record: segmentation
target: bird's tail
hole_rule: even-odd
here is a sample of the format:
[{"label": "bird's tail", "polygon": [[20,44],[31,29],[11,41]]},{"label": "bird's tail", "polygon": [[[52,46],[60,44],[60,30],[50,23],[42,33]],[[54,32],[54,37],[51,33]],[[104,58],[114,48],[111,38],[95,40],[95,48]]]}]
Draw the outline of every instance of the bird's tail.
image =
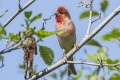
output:
[{"label": "bird's tail", "polygon": [[[75,69],[74,64],[68,64],[68,75],[74,74],[75,76],[77,73]],[[72,57],[68,60],[73,61],[73,57]]]}]

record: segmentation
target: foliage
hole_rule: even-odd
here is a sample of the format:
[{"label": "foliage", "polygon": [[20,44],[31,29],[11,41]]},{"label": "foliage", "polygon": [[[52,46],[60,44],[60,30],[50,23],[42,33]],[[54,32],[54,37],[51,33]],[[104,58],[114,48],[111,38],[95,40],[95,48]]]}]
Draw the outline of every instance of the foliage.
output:
[{"label": "foliage", "polygon": [[0,57],[0,61],[4,59],[4,58],[1,54]]},{"label": "foliage", "polygon": [[102,0],[101,4],[100,2],[101,7],[101,11],[105,12],[106,8],[107,10],[108,5],[109,5],[107,0]]},{"label": "foliage", "polygon": [[[89,11],[85,11],[81,13],[80,18],[81,19],[83,19],[89,17],[90,12]],[[100,14],[96,11],[93,11],[92,14],[92,16],[96,16]]]},{"label": "foliage", "polygon": [[41,13],[37,15],[32,18],[30,18],[32,14],[32,11],[28,11],[24,12],[25,17],[25,21],[28,28],[30,25],[30,24],[39,19],[43,16],[42,15]]},{"label": "foliage", "polygon": [[87,43],[87,45],[91,45],[99,47],[102,47],[100,43],[93,39],[89,40]]},{"label": "foliage", "polygon": [[72,80],[79,80],[83,73],[83,71],[78,71],[77,76],[72,78]]},{"label": "foliage", "polygon": [[19,34],[11,33],[10,33],[8,37],[10,40],[11,41],[15,42],[19,41]]},{"label": "foliage", "polygon": [[41,57],[42,57],[46,64],[51,65],[54,59],[54,55],[53,51],[49,48],[44,46],[39,46],[39,50]]},{"label": "foliage", "polygon": [[[120,60],[119,59],[112,61],[114,60],[108,59],[107,58],[107,63],[110,64],[116,64],[120,62]],[[120,72],[119,67],[120,69],[120,66],[116,66],[118,67],[108,67],[108,69],[112,71],[116,71]]]},{"label": "foliage", "polygon": [[109,80],[119,80],[120,79],[120,75],[116,73],[112,75]]},{"label": "foliage", "polygon": [[43,30],[38,30],[40,31],[36,31],[35,34],[36,35],[41,39],[51,35],[57,34],[61,34],[63,31],[54,32],[50,32]]},{"label": "foliage", "polygon": [[0,24],[0,40],[4,38],[5,38],[6,32],[6,31]]},{"label": "foliage", "polygon": [[106,34],[105,33],[102,37],[103,40],[108,41],[112,41],[116,39],[119,39],[120,37],[119,33],[120,35],[120,27],[116,27],[118,28],[114,28],[110,33]]},{"label": "foliage", "polygon": [[67,67],[63,70],[58,71],[60,72],[60,75],[56,74],[58,73],[53,73],[49,76],[55,79],[56,80],[60,78],[60,80],[63,80],[63,77],[66,76],[67,71]]},{"label": "foliage", "polygon": [[50,76],[55,79],[57,79],[57,74],[56,73],[52,73]]},{"label": "foliage", "polygon": [[94,70],[91,74],[86,76],[86,80],[97,80],[95,79],[101,80],[105,80],[103,78],[98,76],[98,72],[100,71],[100,67],[98,67],[98,68]]},{"label": "foliage", "polygon": [[8,10],[5,10],[4,13],[0,14],[0,18],[4,16],[7,11],[8,13]]}]

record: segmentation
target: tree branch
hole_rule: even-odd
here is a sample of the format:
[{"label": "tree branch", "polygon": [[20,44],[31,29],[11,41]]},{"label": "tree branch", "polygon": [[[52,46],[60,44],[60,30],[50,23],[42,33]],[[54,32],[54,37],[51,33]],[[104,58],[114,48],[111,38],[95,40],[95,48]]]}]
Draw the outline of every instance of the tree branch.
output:
[{"label": "tree branch", "polygon": [[69,63],[76,64],[84,64],[89,65],[96,66],[105,67],[103,66],[109,67],[113,67],[120,66],[120,62],[119,64],[99,64],[93,63],[82,61],[67,61],[68,65]]},{"label": "tree branch", "polygon": [[25,4],[22,8],[17,9],[13,15],[2,25],[4,28],[12,21],[15,17],[25,9],[32,4],[35,0],[30,0],[29,2]]},{"label": "tree branch", "polygon": [[[16,43],[12,44],[12,45],[5,48],[1,51],[0,50],[0,54],[5,54],[3,53],[11,52],[11,51],[23,48],[25,48],[25,43],[24,45],[22,44],[25,40],[26,41],[27,38],[25,38],[27,37],[23,38],[19,41]],[[38,40],[34,42],[31,46],[36,44],[36,43],[40,41],[39,38]],[[31,35],[26,36],[29,37]]]},{"label": "tree branch", "polygon": [[90,0],[90,11],[89,18],[89,22],[87,31],[87,35],[90,34],[90,31],[92,23],[92,6],[93,0]]},{"label": "tree branch", "polygon": [[[120,6],[114,10],[104,21],[100,24],[99,25],[92,33],[86,36],[78,43],[78,47],[77,48],[75,46],[72,50],[71,48],[71,51],[68,52],[66,56],[66,58],[69,58],[73,55],[78,51],[78,48],[80,49],[83,45],[87,43],[90,39],[96,35],[107,23],[117,15],[120,13]],[[29,80],[34,80],[39,78],[45,75],[59,67],[66,63],[65,59],[60,59],[59,61],[47,68],[39,72],[31,77],[32,78],[26,79]]]}]

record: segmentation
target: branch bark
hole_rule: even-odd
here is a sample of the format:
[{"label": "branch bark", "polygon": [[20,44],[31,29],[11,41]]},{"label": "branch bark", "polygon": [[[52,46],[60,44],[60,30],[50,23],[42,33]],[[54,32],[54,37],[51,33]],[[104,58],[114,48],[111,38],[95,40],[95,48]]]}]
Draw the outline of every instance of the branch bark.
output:
[{"label": "branch bark", "polygon": [[30,0],[29,2],[25,4],[22,8],[18,8],[18,10],[16,10],[14,14],[2,25],[4,28],[13,20],[16,16],[29,6],[35,1],[37,0]]},{"label": "branch bark", "polygon": [[68,65],[69,63],[76,64],[84,64],[89,65],[96,66],[105,67],[103,66],[109,67],[113,67],[120,66],[120,62],[119,64],[99,64],[93,63],[82,61],[67,61]]},{"label": "branch bark", "polygon": [[[77,44],[78,46],[77,48],[75,47],[70,51],[67,53],[66,58],[70,58],[73,54],[74,55],[78,50],[79,47],[79,49],[84,45],[93,37],[106,25],[110,20],[111,22],[111,18],[112,19],[117,15],[120,13],[120,6],[114,10],[104,21],[100,24],[99,25],[92,33],[86,36]],[[60,59],[59,61],[47,68],[39,72],[31,77],[32,78],[26,79],[29,80],[34,80],[39,78],[45,75],[59,67],[65,64],[66,63],[68,62],[64,59]]]},{"label": "branch bark", "polygon": [[93,0],[90,0],[90,10],[89,14],[90,12],[89,17],[89,22],[88,26],[87,35],[90,34],[90,30],[92,25],[92,12],[93,10],[92,9],[93,5],[92,7]]}]

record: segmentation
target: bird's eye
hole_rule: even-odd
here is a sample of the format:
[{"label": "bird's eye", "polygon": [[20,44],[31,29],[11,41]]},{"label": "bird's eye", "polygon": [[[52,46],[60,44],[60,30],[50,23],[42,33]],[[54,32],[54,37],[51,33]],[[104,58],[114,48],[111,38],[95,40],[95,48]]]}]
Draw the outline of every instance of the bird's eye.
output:
[{"label": "bird's eye", "polygon": [[60,12],[60,14],[66,14],[68,12]]},{"label": "bird's eye", "polygon": [[64,14],[64,12],[60,12],[60,14]]}]

